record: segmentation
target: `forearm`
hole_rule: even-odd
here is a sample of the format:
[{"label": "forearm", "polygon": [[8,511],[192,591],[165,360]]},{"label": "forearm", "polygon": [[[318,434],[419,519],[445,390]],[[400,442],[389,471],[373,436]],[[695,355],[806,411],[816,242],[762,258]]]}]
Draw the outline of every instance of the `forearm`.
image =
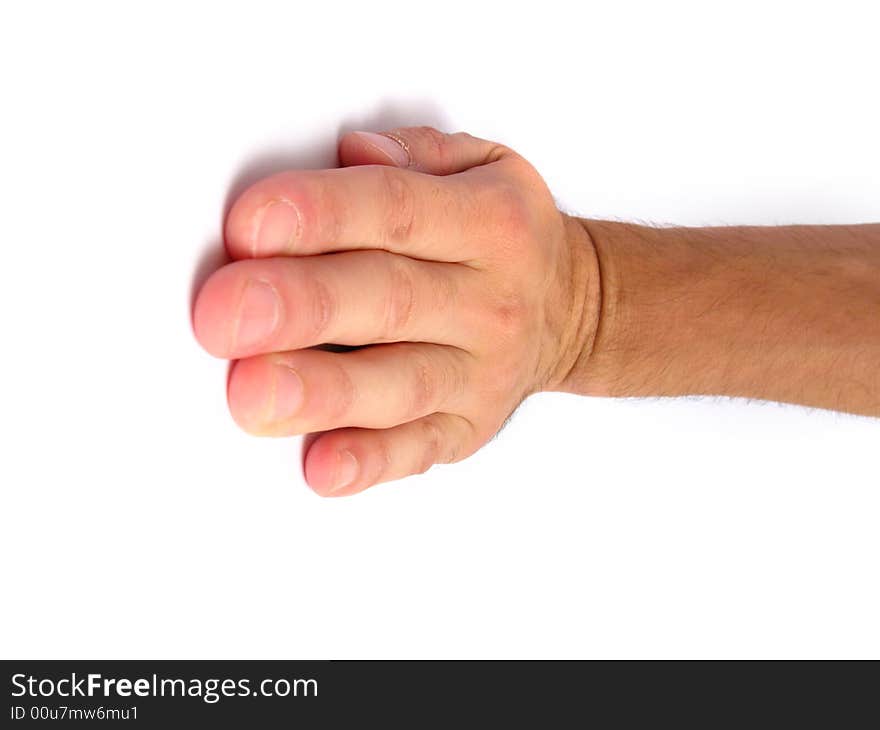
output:
[{"label": "forearm", "polygon": [[704,394],[759,398],[880,416],[880,224],[841,226],[723,227],[711,228],[656,228],[603,221],[581,220],[587,236],[572,245],[592,248],[584,255],[594,272],[589,278],[597,327],[585,332],[579,356],[559,389],[584,394],[612,396],[668,396]]}]

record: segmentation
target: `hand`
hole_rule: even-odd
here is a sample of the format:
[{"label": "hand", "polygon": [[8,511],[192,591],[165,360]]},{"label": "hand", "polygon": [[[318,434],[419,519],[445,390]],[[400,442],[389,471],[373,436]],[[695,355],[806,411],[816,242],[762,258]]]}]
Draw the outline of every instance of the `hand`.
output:
[{"label": "hand", "polygon": [[[426,127],[401,129],[386,135],[350,132],[339,142],[341,169],[284,172],[258,182],[241,195],[230,210],[225,229],[226,247],[235,261],[214,273],[199,292],[194,313],[195,337],[213,355],[237,360],[229,376],[228,399],[233,418],[246,432],[277,437],[321,431],[305,454],[305,479],[319,495],[345,495],[469,456],[491,438],[525,397],[538,391],[562,389],[566,378],[593,338],[598,301],[595,255],[584,227],[558,211],[549,190],[533,167],[509,148],[461,133],[448,135]],[[346,353],[314,348],[323,342],[360,347]]]}]

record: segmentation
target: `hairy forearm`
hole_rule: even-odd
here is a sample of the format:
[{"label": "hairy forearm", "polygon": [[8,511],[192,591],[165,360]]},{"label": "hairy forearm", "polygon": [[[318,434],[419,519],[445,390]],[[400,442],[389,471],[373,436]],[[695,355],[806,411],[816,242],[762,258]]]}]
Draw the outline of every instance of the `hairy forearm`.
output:
[{"label": "hairy forearm", "polygon": [[606,221],[580,220],[587,235],[572,244],[592,249],[583,255],[591,272],[587,297],[593,296],[596,325],[580,343],[580,355],[559,388],[577,393],[610,396],[670,396],[700,394],[758,398],[880,416],[880,225],[677,228],[657,228]]}]

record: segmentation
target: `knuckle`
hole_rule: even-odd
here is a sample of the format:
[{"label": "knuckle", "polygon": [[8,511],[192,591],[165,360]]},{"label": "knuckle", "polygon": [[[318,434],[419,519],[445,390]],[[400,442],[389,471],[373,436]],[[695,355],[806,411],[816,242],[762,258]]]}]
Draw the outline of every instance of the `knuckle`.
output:
[{"label": "knuckle", "polygon": [[485,165],[494,163],[502,159],[509,160],[517,160],[522,158],[512,149],[504,144],[483,139],[464,131],[461,131],[445,136],[448,145],[457,141],[470,143],[480,150],[480,165]]},{"label": "knuckle", "polygon": [[425,146],[430,154],[442,156],[446,152],[448,140],[448,136],[444,133],[431,126],[424,125],[415,127],[410,129],[410,133],[419,139],[423,146]]},{"label": "knuckle", "polygon": [[416,204],[414,191],[404,172],[395,167],[381,166],[377,169],[381,177],[385,200],[385,234],[392,243],[406,241],[412,236],[415,220],[415,210]]},{"label": "knuckle", "polygon": [[535,167],[525,158],[510,148],[498,145],[504,150],[499,156],[503,156],[505,162],[504,167],[512,177],[527,185],[533,185],[537,182],[543,184],[543,180]]},{"label": "knuckle", "polygon": [[494,437],[497,431],[497,427],[493,427],[491,421],[483,422],[464,417],[464,433],[456,447],[455,460],[460,461],[474,454],[484,445]]},{"label": "knuckle", "polygon": [[321,344],[323,336],[336,316],[337,304],[335,297],[327,285],[317,277],[305,277],[303,283],[302,289],[305,295],[305,299],[308,303],[307,308],[309,315],[305,321],[308,330],[307,335],[309,341],[315,344]]},{"label": "knuckle", "polygon": [[324,414],[327,421],[341,426],[341,420],[350,412],[357,397],[357,388],[346,368],[340,362],[336,362],[334,357],[330,372],[330,379],[332,396],[328,396],[323,402],[329,404],[328,412]]},{"label": "knuckle", "polygon": [[431,418],[427,418],[420,421],[421,429],[421,439],[424,446],[422,451],[421,458],[416,468],[416,473],[424,473],[435,464],[441,461],[445,460],[443,456],[443,434],[435,419]]},{"label": "knuckle", "polygon": [[311,184],[306,195],[302,196],[308,201],[305,207],[305,226],[308,239],[321,238],[331,241],[337,241],[344,237],[346,229],[350,226],[353,217],[352,202],[349,197],[342,193],[334,178],[322,171],[309,179]]},{"label": "knuckle", "polygon": [[423,353],[414,350],[412,368],[412,378],[409,401],[407,409],[410,420],[433,410],[433,406],[436,402],[438,394],[441,389],[439,372],[432,362],[430,358]]},{"label": "knuckle", "polygon": [[511,148],[499,143],[493,143],[486,156],[486,162],[489,163],[495,162],[503,158],[517,158],[518,156]]},{"label": "knuckle", "polygon": [[471,134],[465,131],[461,130],[447,135],[448,139],[451,141],[478,142],[478,138]]},{"label": "knuckle", "polygon": [[459,447],[455,445],[449,447],[437,461],[439,463],[452,464],[464,458]]},{"label": "knuckle", "polygon": [[392,341],[400,339],[405,334],[412,319],[415,306],[416,294],[412,271],[409,265],[398,259],[393,259],[390,267],[384,317],[384,339]]},{"label": "knuckle", "polygon": [[376,455],[375,464],[371,478],[371,482],[375,483],[383,480],[387,475],[391,473],[393,461],[393,454],[391,440],[387,437],[382,436],[376,440]]},{"label": "knuckle", "polygon": [[450,275],[448,271],[444,269],[437,272],[437,274],[430,277],[430,294],[429,305],[434,311],[445,313],[450,311],[456,303],[459,293],[459,289],[457,279]]},{"label": "knuckle", "polygon": [[455,171],[455,165],[454,142],[457,137],[456,135],[449,135],[431,126],[418,126],[406,128],[401,136],[409,140],[411,146],[418,151],[418,156],[432,161],[432,166],[438,169],[443,174]]},{"label": "knuckle", "polygon": [[507,340],[515,338],[521,334],[525,327],[530,315],[530,305],[527,295],[515,288],[511,287],[496,296],[490,308],[493,324],[493,329],[503,338]]},{"label": "knuckle", "polygon": [[474,442],[471,437],[460,443],[456,443],[450,446],[445,455],[444,463],[457,463],[471,456],[476,453],[482,444],[488,442],[489,436],[478,443]]},{"label": "knuckle", "polygon": [[489,205],[492,211],[492,220],[496,229],[505,239],[516,240],[522,238],[530,228],[531,218],[529,206],[524,193],[518,185],[508,182],[503,182],[492,187]]}]

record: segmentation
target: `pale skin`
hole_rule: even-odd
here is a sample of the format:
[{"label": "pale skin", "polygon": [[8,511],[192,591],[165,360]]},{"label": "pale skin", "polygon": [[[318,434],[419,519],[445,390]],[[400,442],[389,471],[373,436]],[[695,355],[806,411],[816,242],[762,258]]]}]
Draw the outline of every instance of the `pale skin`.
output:
[{"label": "pale skin", "polygon": [[[214,273],[202,287],[194,308],[195,336],[210,354],[234,360],[226,393],[233,418],[246,432],[267,436],[312,435],[304,460],[305,481],[321,496],[344,496],[469,456],[486,443],[527,396],[546,390],[597,396],[717,395],[772,400],[880,417],[880,224],[821,226],[659,228],[576,218],[560,213],[538,171],[510,148],[468,135],[418,127],[382,133],[351,132],[339,141],[339,169],[285,172],[260,181],[244,192],[228,212],[224,238],[233,262]],[[317,348],[326,343],[358,347],[346,353]]]}]

